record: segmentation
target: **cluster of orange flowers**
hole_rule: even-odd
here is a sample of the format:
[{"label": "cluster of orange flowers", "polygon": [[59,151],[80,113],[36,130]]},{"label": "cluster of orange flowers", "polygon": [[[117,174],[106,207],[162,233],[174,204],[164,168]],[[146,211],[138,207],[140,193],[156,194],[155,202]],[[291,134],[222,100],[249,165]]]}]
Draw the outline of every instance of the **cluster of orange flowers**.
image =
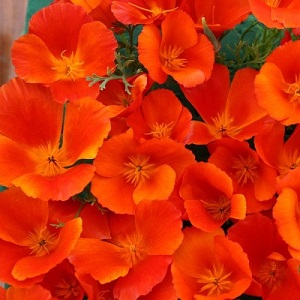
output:
[{"label": "cluster of orange flowers", "polygon": [[[0,280],[9,286],[0,290],[0,299],[151,300],[234,299],[243,294],[260,297],[265,300],[300,300],[300,41],[294,39],[300,26],[300,1],[296,0],[147,0],[75,0],[59,0],[37,12],[30,20],[28,33],[16,40],[12,48],[12,59],[17,77],[0,87],[0,185],[7,188],[0,193]],[[251,14],[268,27],[286,31],[290,40],[275,48],[260,69],[241,68],[230,78],[229,67],[216,61],[223,33],[245,20]],[[178,98],[178,94],[165,83],[171,80],[189,103]],[[134,38],[128,32],[140,27],[136,42],[125,40]],[[92,84],[86,78],[98,78],[101,84]],[[208,155],[205,159],[196,154],[204,149]],[[135,72],[127,76],[126,71],[133,68]],[[121,58],[128,56],[123,65]]]}]

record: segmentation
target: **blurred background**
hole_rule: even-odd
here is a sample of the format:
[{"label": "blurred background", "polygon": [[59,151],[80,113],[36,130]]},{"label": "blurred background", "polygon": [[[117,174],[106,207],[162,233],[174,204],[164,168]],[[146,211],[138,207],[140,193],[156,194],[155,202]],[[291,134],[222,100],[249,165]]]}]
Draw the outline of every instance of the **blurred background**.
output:
[{"label": "blurred background", "polygon": [[10,50],[14,40],[19,37],[24,33],[26,15],[28,0],[0,0],[0,85],[6,82],[15,76],[11,62],[10,55]]}]

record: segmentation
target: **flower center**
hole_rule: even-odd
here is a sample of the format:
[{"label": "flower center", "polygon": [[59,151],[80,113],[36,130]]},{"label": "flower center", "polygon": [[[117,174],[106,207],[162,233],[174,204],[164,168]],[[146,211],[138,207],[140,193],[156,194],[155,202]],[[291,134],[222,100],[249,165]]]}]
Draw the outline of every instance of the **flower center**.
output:
[{"label": "flower center", "polygon": [[259,282],[271,288],[278,286],[280,283],[285,277],[287,269],[285,261],[279,261],[268,258],[264,261],[264,262],[255,276]]},{"label": "flower center", "polygon": [[198,278],[198,283],[202,284],[202,286],[199,292],[207,296],[218,296],[224,292],[226,292],[232,288],[232,283],[229,279],[230,275],[231,277],[232,272],[225,272],[224,267],[223,265],[217,267],[214,263],[212,269],[205,268],[205,273]]},{"label": "flower center", "polygon": [[58,146],[52,147],[50,143],[48,143],[47,146],[43,146],[42,144],[36,152],[37,170],[36,168],[37,173],[45,176],[52,177],[65,172],[65,167],[67,166],[66,155],[62,148],[58,148]]},{"label": "flower center", "polygon": [[48,255],[50,252],[55,246],[57,240],[56,235],[55,233],[50,233],[46,226],[45,228],[38,230],[33,231],[35,232],[30,232],[29,235],[28,247],[32,250],[30,254],[32,254],[36,256],[41,256]]},{"label": "flower center", "polygon": [[62,299],[69,299],[78,297],[81,293],[81,289],[78,283],[75,279],[71,279],[69,282],[65,279],[63,279],[58,283],[56,284],[54,293],[57,298]]},{"label": "flower center", "polygon": [[61,59],[54,62],[55,66],[50,69],[55,70],[56,70],[60,79],[65,80],[71,80],[75,81],[78,78],[83,78],[85,75],[83,66],[84,62],[80,62],[75,59],[73,52],[72,53],[70,57],[65,56],[64,54],[66,51],[65,49],[61,54]]},{"label": "flower center", "polygon": [[281,1],[282,0],[262,0],[264,3],[270,7],[278,7]]},{"label": "flower center", "polygon": [[130,235],[126,234],[125,238],[122,240],[117,242],[117,245],[122,248],[123,248],[124,252],[125,252],[131,266],[132,267],[135,265],[145,257],[145,252],[143,248],[141,240],[140,240],[136,234]]},{"label": "flower center", "polygon": [[160,123],[156,122],[151,126],[152,128],[150,129],[152,129],[150,133],[146,133],[146,135],[152,135],[152,137],[160,139],[165,138],[171,137],[170,136],[172,131],[173,125],[172,127],[173,122],[171,122],[167,124],[163,122],[159,124]]},{"label": "flower center", "polygon": [[232,168],[235,172],[234,177],[238,182],[239,184],[243,185],[250,181],[253,183],[257,175],[256,170],[257,172],[257,163],[254,158],[250,155],[246,158],[240,155],[239,156],[234,158]]},{"label": "flower center", "polygon": [[168,69],[172,71],[177,71],[182,68],[187,64],[187,59],[179,57],[183,50],[182,48],[175,45],[174,46],[170,45],[166,46],[165,46],[161,49],[160,54],[162,65],[163,65]]},{"label": "flower center", "polygon": [[233,136],[240,131],[235,128],[237,127],[232,126],[234,119],[235,118],[228,116],[229,115],[225,112],[221,113],[218,113],[216,117],[212,117],[212,120],[214,124],[214,127],[210,130],[212,130],[216,138],[219,139],[223,138],[225,136]]},{"label": "flower center", "polygon": [[209,201],[200,200],[207,211],[212,217],[214,219],[218,221],[223,221],[227,220],[230,214],[231,208],[231,200],[229,199],[224,195],[220,195],[217,200]]},{"label": "flower center", "polygon": [[153,6],[149,5],[149,8],[142,7],[137,5],[130,2],[128,2],[128,4],[138,9],[149,13],[149,16],[147,17],[155,17],[160,15],[164,15],[169,12],[173,11],[177,9],[177,7],[173,8],[174,9],[165,10],[161,7],[156,6],[156,4],[152,5]]},{"label": "flower center", "polygon": [[285,85],[283,89],[285,93],[287,93],[290,97],[290,102],[298,104],[300,103],[300,81],[298,80],[299,76],[295,76],[295,82],[291,84],[285,83]]},{"label": "flower center", "polygon": [[127,168],[127,169],[123,174],[126,178],[126,182],[129,182],[135,186],[140,182],[143,182],[151,177],[150,176],[151,171],[155,165],[148,162],[150,157],[145,157],[138,155],[136,156],[129,156],[129,162],[124,164]]},{"label": "flower center", "polygon": [[300,157],[298,149],[297,149],[294,151],[289,153],[285,153],[285,152],[280,156],[280,160],[278,165],[278,169],[281,176],[285,176],[286,175],[293,170],[297,168],[300,164]]}]

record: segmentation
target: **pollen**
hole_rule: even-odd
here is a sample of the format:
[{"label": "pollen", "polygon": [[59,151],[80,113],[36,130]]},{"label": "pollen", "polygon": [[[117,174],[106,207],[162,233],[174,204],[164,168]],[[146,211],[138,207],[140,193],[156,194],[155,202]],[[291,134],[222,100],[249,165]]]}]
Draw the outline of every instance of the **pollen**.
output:
[{"label": "pollen", "polygon": [[214,125],[213,127],[212,125],[210,129],[218,140],[226,136],[234,136],[241,130],[239,130],[234,126],[231,124],[234,122],[234,118],[230,116],[225,112],[223,113],[218,113],[217,116],[212,118],[212,121]]},{"label": "pollen", "polygon": [[244,185],[249,182],[255,183],[254,182],[257,177],[258,177],[257,172],[257,163],[255,159],[250,155],[246,157],[239,155],[240,156],[234,158],[232,168],[234,173],[233,176],[237,181],[240,185]]},{"label": "pollen", "polygon": [[155,122],[151,127],[151,131],[150,133],[146,133],[146,135],[152,135],[152,137],[160,139],[165,138],[169,138],[172,132],[173,126],[173,122],[171,122],[167,124],[163,122],[161,123]]},{"label": "pollen", "polygon": [[65,168],[67,165],[66,154],[62,149],[57,146],[52,147],[51,143],[49,142],[46,146],[42,145],[38,148],[35,154],[35,159],[37,163],[36,172],[39,174],[46,176],[53,177],[64,172],[65,172]]},{"label": "pollen", "polygon": [[54,64],[55,66],[50,69],[57,71],[58,77],[62,80],[72,80],[74,81],[79,78],[83,78],[85,75],[83,66],[84,62],[78,61],[77,60],[72,52],[70,56],[68,57],[63,54],[67,51],[65,49],[61,54],[61,59],[55,61]]},{"label": "pollen", "polygon": [[290,99],[289,98],[290,102],[298,104],[300,103],[300,86],[299,75],[296,75],[295,78],[295,82],[290,84],[285,83],[285,85],[283,89],[285,93],[289,95]]},{"label": "pollen", "polygon": [[78,283],[75,279],[72,279],[68,281],[65,279],[63,279],[55,285],[54,296],[60,299],[76,299],[81,293],[81,289]]},{"label": "pollen", "polygon": [[257,274],[255,274],[255,277],[261,284],[266,285],[271,289],[278,286],[283,279],[285,278],[287,270],[286,263],[285,261],[279,261],[268,258],[267,258],[261,266]]},{"label": "pollen", "polygon": [[182,48],[175,45],[166,45],[161,49],[160,54],[162,65],[166,67],[168,69],[172,71],[177,71],[186,66],[186,65],[188,61],[184,58],[179,56],[184,52]]},{"label": "pollen", "polygon": [[221,295],[221,294],[229,291],[232,287],[232,283],[229,279],[232,273],[233,272],[226,272],[224,266],[225,265],[219,265],[213,264],[212,268],[205,268],[205,272],[203,275],[199,276],[197,281],[202,285],[201,289],[200,289],[199,293],[206,296],[213,297]]},{"label": "pollen", "polygon": [[40,256],[48,255],[55,246],[57,239],[56,234],[54,233],[50,233],[50,232],[47,227],[43,228],[35,231],[28,234],[29,239],[28,240],[28,246],[31,250],[31,255]]},{"label": "pollen", "polygon": [[140,155],[135,155],[137,156],[129,156],[129,162],[125,163],[124,164],[127,170],[123,172],[123,176],[125,176],[126,180],[126,182],[133,184],[135,186],[139,183],[147,180],[150,179],[151,172],[156,164],[149,163],[149,161],[150,157],[144,157]]},{"label": "pollen", "polygon": [[231,200],[224,195],[220,195],[217,199],[213,199],[212,201],[208,201],[200,200],[202,204],[207,211],[212,217],[214,219],[218,221],[223,221],[227,220],[230,214],[231,208]]},{"label": "pollen", "polygon": [[290,172],[299,167],[300,163],[300,158],[299,151],[297,148],[295,151],[285,152],[283,152],[279,159],[278,169],[281,177],[286,175]]},{"label": "pollen", "polygon": [[154,17],[162,15],[164,16],[168,13],[177,9],[177,7],[173,8],[174,9],[165,10],[161,7],[157,7],[159,6],[155,5],[155,1],[153,6],[149,5],[149,8],[142,7],[130,2],[128,2],[128,4],[138,9],[147,13],[148,13],[148,16],[146,17]]},{"label": "pollen", "polygon": [[282,0],[262,0],[264,3],[270,7],[278,7],[281,1]]}]

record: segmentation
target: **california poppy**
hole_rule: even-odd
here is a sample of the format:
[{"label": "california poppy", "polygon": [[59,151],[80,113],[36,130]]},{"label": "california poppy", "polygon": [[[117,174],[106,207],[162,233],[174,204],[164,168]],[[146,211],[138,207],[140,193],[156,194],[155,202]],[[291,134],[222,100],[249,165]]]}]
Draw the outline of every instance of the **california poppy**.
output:
[{"label": "california poppy", "polygon": [[211,78],[203,84],[193,88],[187,89],[182,87],[185,96],[198,112],[202,121],[194,120],[193,134],[190,139],[191,143],[200,144],[206,144],[214,140],[220,139],[227,136],[240,140],[247,140],[262,130],[266,125],[267,112],[262,109],[258,104],[254,94],[254,81],[257,71],[250,68],[245,68],[237,71],[230,86],[230,79],[228,67],[215,63]]},{"label": "california poppy", "polygon": [[172,204],[167,201],[148,201],[144,200],[137,204],[134,216],[130,215],[118,215],[112,214],[109,221],[112,235],[111,239],[105,240],[82,238],[78,241],[76,247],[70,256],[70,260],[75,266],[77,273],[88,273],[102,284],[108,283],[116,279],[113,290],[113,297],[121,300],[128,299],[137,299],[139,296],[148,294],[151,290],[165,278],[170,264],[172,260],[172,255],[178,247],[182,241],[181,222],[181,213]]},{"label": "california poppy", "polygon": [[249,0],[249,4],[252,12],[255,17],[261,22],[268,27],[272,28],[276,28],[280,29],[293,27],[291,28],[300,27],[299,13],[300,9],[300,4],[298,0],[280,1],[282,0]]},{"label": "california poppy", "polygon": [[31,19],[29,25],[29,32],[15,41],[12,48],[12,61],[15,67],[16,74],[27,82],[32,83],[41,83],[50,87],[55,101],[63,103],[67,101],[74,101],[80,98],[89,96],[96,99],[98,93],[98,85],[90,86],[86,78],[94,73],[101,76],[106,75],[107,68],[114,69],[114,51],[117,47],[117,43],[112,32],[101,22],[95,21],[88,15],[82,7],[68,3],[58,3],[46,7],[36,13]]},{"label": "california poppy", "polygon": [[188,12],[192,17],[195,23],[196,28],[203,29],[202,18],[205,18],[206,23],[210,30],[218,37],[226,30],[231,29],[236,25],[240,23],[247,18],[251,11],[249,5],[248,0],[227,0],[226,2],[222,0],[211,0],[207,1],[187,0],[186,3],[189,7]]},{"label": "california poppy", "polygon": [[175,252],[172,267],[173,282],[178,295],[182,300],[189,299],[208,299],[217,300],[234,299],[242,294],[249,287],[252,277],[247,256],[239,244],[231,241],[226,238],[222,229],[218,229],[214,232],[208,233],[194,227],[184,229],[184,238],[182,244]]},{"label": "california poppy", "polygon": [[149,76],[155,81],[161,84],[167,80],[168,75],[172,76],[178,83],[186,87],[193,87],[202,83],[210,77],[214,60],[214,50],[212,44],[204,34],[198,34],[195,28],[192,18],[186,13],[180,10],[178,10],[168,14],[161,24],[161,31],[155,24],[145,25],[138,38],[138,55],[139,60],[149,72]]},{"label": "california poppy", "polygon": [[239,219],[244,219],[246,212],[246,201],[244,195],[240,194],[234,194],[232,180],[226,173],[211,163],[199,162],[187,167],[185,172],[183,178],[179,193],[184,200],[184,205],[189,219],[193,226],[194,226],[208,232],[212,232],[221,226],[230,218]]},{"label": "california poppy", "polygon": [[14,286],[10,286],[6,291],[6,294],[4,298],[1,298],[1,295],[0,298],[2,300],[15,300],[19,299],[26,300],[41,300],[39,299],[48,300],[54,300],[49,291],[38,284],[36,284],[28,288],[22,288]]},{"label": "california poppy", "polygon": [[271,300],[290,299],[294,299],[295,292],[299,290],[299,284],[295,275],[290,266],[293,261],[290,256],[287,250],[287,246],[283,241],[279,235],[273,220],[259,213],[249,215],[243,220],[238,222],[228,229],[228,238],[240,244],[243,249],[248,256],[251,270],[253,274],[253,282],[251,288],[245,293],[256,296],[261,296],[265,299]]},{"label": "california poppy", "polygon": [[255,79],[255,92],[257,99],[259,105],[268,112],[271,117],[285,125],[295,124],[300,122],[300,107],[299,103],[300,97],[299,91],[300,85],[300,80],[299,76],[300,68],[300,64],[298,60],[298,56],[300,49],[300,41],[290,41],[281,46],[277,47],[267,58]]},{"label": "california poppy", "polygon": [[101,205],[117,213],[127,213],[132,214],[136,205],[142,200],[167,200],[171,194],[177,181],[180,179],[186,167],[190,164],[195,162],[194,155],[181,144],[169,139],[156,139],[146,140],[140,143],[134,139],[132,130],[130,129],[125,133],[117,135],[104,142],[97,155],[94,161],[94,166],[96,166],[96,173],[92,180],[91,190]]},{"label": "california poppy", "polygon": [[96,155],[99,147],[110,130],[109,116],[102,104],[93,99],[81,99],[75,103],[69,102],[65,106],[54,101],[49,89],[37,84],[28,84],[17,77],[0,88],[0,163],[1,169],[0,184],[8,187],[14,185],[20,187],[28,196],[35,197],[45,200],[65,200],[74,195],[81,192],[90,181],[94,174],[95,167],[88,163],[74,164],[81,159],[93,159]]},{"label": "california poppy", "polygon": [[170,138],[178,142],[187,143],[192,130],[192,124],[191,122],[192,116],[188,109],[184,107],[172,91],[165,89],[157,89],[149,93],[144,97],[140,107],[129,116],[126,122],[133,130],[135,138],[145,140],[143,139],[159,138],[157,139],[166,138]]},{"label": "california poppy", "polygon": [[235,193],[240,193],[245,196],[247,204],[247,213],[251,213],[269,209],[274,205],[274,198],[276,190],[276,182],[277,173],[275,168],[270,166],[263,162],[263,161],[255,151],[251,149],[248,143],[244,141],[240,141],[229,138],[223,138],[223,139],[210,143],[208,146],[211,155],[208,160],[227,173],[232,178]]},{"label": "california poppy", "polygon": [[32,285],[32,283],[41,281],[43,275],[50,271],[54,267],[65,259],[74,247],[82,231],[82,223],[80,218],[76,218],[64,223],[63,227],[49,224],[49,215],[48,202],[28,197],[18,188],[13,187],[0,193],[1,208],[0,229],[0,249],[2,254],[0,258],[1,262],[0,275],[0,280],[9,284],[24,287]]},{"label": "california poppy", "polygon": [[135,25],[140,24],[150,24],[154,22],[159,19],[163,19],[167,14],[177,9],[180,5],[181,0],[158,0],[154,1],[134,0],[123,0],[119,1],[112,1],[111,9],[114,15],[118,21],[124,24],[131,24]]}]

